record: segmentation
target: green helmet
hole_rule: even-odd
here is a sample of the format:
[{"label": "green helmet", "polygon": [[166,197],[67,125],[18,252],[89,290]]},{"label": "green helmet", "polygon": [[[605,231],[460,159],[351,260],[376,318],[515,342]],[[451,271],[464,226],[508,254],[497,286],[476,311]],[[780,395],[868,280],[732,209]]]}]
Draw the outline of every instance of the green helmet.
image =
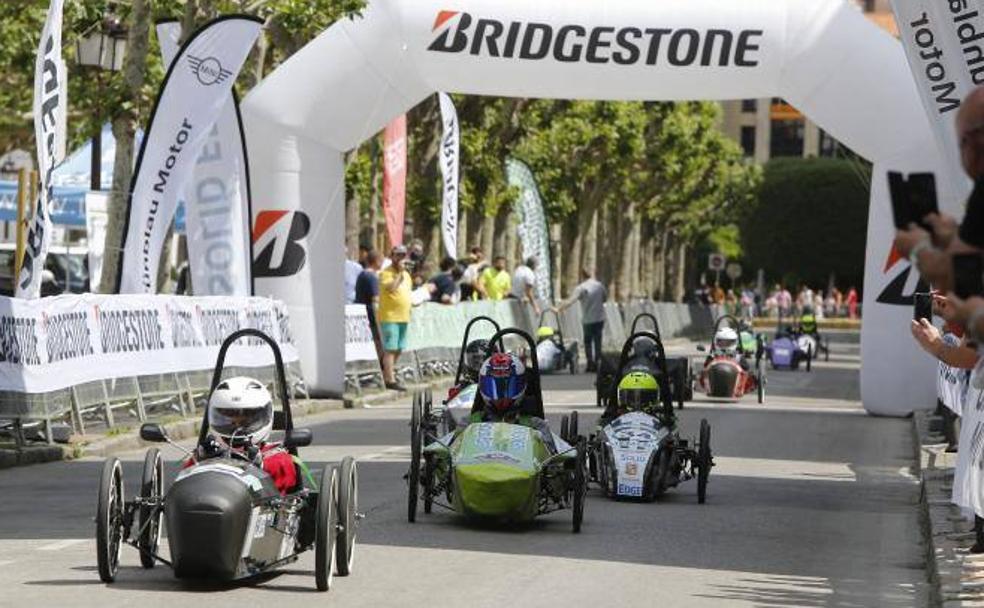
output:
[{"label": "green helmet", "polygon": [[618,401],[619,407],[629,410],[638,410],[657,405],[659,401],[659,383],[651,373],[639,371],[629,373],[620,380],[618,387]]}]

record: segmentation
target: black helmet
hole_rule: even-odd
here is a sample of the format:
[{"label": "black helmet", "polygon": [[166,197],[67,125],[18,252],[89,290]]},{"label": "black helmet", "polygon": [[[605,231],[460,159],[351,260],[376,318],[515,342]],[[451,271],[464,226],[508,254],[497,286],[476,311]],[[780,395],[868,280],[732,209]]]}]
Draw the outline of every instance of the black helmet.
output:
[{"label": "black helmet", "polygon": [[652,359],[656,358],[656,352],[657,348],[656,343],[653,339],[647,336],[639,336],[633,341],[632,348],[634,356],[639,357],[644,357]]},{"label": "black helmet", "polygon": [[486,352],[489,345],[489,341],[485,339],[477,339],[469,342],[465,349],[464,360],[464,367],[467,374],[476,379],[486,357]]}]

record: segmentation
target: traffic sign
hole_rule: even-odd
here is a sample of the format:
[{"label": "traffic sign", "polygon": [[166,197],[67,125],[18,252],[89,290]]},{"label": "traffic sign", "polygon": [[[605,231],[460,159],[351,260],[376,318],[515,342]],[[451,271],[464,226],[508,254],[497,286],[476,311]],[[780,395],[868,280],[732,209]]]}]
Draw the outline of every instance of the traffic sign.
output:
[{"label": "traffic sign", "polygon": [[726,273],[728,277],[732,280],[736,280],[742,276],[742,268],[740,264],[735,262],[727,264],[726,269]]},{"label": "traffic sign", "polygon": [[719,253],[710,253],[708,259],[708,266],[709,270],[715,271],[719,272],[725,269],[726,260],[725,256]]}]

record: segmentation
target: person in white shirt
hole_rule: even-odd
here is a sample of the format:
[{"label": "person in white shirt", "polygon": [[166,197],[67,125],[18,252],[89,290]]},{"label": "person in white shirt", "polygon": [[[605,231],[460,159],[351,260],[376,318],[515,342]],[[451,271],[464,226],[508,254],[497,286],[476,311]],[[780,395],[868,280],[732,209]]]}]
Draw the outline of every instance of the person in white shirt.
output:
[{"label": "person in white shirt", "polygon": [[528,301],[534,310],[535,314],[539,315],[541,311],[536,299],[535,290],[536,278],[535,271],[538,262],[536,257],[531,256],[525,260],[525,263],[517,267],[513,272],[510,292],[509,297],[517,299],[521,301]]}]

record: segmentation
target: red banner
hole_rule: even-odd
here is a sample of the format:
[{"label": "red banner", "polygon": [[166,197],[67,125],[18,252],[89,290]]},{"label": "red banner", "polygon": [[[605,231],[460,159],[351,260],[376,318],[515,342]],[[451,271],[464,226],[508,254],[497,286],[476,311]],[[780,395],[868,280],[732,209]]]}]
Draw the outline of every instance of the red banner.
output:
[{"label": "red banner", "polygon": [[406,194],[407,145],[406,128],[406,115],[402,114],[387,125],[384,132],[384,142],[383,209],[391,246],[402,244],[403,240]]}]

